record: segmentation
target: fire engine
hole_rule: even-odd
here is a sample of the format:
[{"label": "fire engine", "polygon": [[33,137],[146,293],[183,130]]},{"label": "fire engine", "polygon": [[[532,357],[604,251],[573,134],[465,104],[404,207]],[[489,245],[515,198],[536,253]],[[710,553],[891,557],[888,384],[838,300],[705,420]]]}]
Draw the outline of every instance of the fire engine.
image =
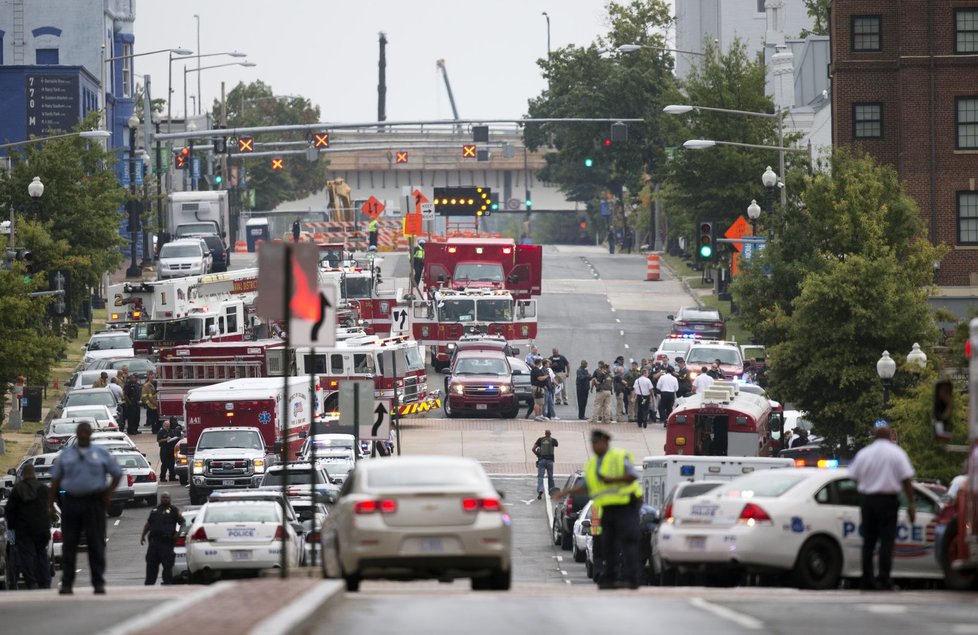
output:
[{"label": "fire engine", "polygon": [[390,334],[392,330],[391,310],[402,301],[400,290],[392,291],[379,290],[379,286],[383,281],[380,268],[381,259],[353,260],[344,258],[342,250],[332,249],[337,245],[320,245],[320,281],[334,280],[339,285],[341,301],[338,318],[340,324],[346,323],[360,325],[368,334],[385,336]]},{"label": "fire engine", "polygon": [[425,251],[423,281],[427,289],[444,287],[454,290],[482,289],[489,290],[509,290],[516,299],[527,299],[541,293],[542,262],[542,247],[538,245],[519,245],[511,238],[453,238],[444,243],[427,243],[424,247]]},{"label": "fire engine", "polygon": [[257,289],[258,269],[243,269],[229,272],[151,282],[127,282],[109,286],[110,303],[107,323],[111,325],[135,326],[133,337],[135,353],[139,355],[154,355],[163,347],[206,341],[241,341],[251,326],[252,315]]},{"label": "fire engine", "polygon": [[667,419],[665,453],[673,455],[757,457],[773,429],[780,430],[783,426],[782,415],[775,413],[771,402],[766,396],[744,391],[733,382],[717,381],[702,393],[679,400]]},{"label": "fire engine", "polygon": [[537,315],[536,300],[518,299],[509,290],[473,289],[460,290],[438,289],[429,293],[429,298],[415,300],[413,306],[412,332],[416,340],[432,347],[432,365],[437,372],[448,367],[450,356],[449,344],[453,343],[463,336],[477,334],[502,336],[511,344],[527,343],[537,336]]}]

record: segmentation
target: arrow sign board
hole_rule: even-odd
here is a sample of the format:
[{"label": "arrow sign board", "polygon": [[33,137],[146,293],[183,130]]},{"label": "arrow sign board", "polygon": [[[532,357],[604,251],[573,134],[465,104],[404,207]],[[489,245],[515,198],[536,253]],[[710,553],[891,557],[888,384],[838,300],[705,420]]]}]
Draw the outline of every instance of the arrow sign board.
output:
[{"label": "arrow sign board", "polygon": [[[749,233],[751,228],[749,223],[741,214],[724,233],[724,236],[729,239],[737,239],[742,238]],[[741,243],[733,243],[734,248],[739,252],[743,249]]]},{"label": "arrow sign board", "polygon": [[391,332],[393,334],[399,334],[408,332],[410,325],[408,317],[408,309],[404,307],[394,307],[391,311],[391,319],[392,323]]},{"label": "arrow sign board", "polygon": [[360,426],[358,435],[360,440],[381,441],[389,439],[391,430],[391,414],[388,406],[388,402],[382,401],[377,403],[372,412],[372,420],[365,425]]},{"label": "arrow sign board", "polygon": [[419,204],[420,213],[423,219],[427,220],[431,219],[435,217],[435,207],[434,203],[430,202],[423,202]]},{"label": "arrow sign board", "polygon": [[376,419],[374,412],[376,405],[374,395],[374,380],[348,380],[340,382],[338,403],[339,411],[339,423],[341,428],[357,428],[363,438],[362,434],[365,426],[368,433],[371,429]]}]

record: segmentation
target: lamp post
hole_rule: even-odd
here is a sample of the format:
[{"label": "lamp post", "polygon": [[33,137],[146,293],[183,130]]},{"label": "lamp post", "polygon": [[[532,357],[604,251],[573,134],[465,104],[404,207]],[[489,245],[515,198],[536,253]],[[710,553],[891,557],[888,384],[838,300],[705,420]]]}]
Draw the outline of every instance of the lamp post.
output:
[{"label": "lamp post", "polygon": [[[190,191],[196,191],[196,178],[194,175],[194,167],[193,165],[195,157],[193,152],[194,148],[194,139],[190,138],[188,141],[190,164],[185,172],[190,174]],[[197,126],[193,121],[189,121],[186,125],[186,131],[192,133],[197,130]]]},{"label": "lamp post", "polygon": [[761,212],[761,207],[757,203],[755,199],[753,199],[747,209],[748,216],[752,229],[752,235],[756,236],[757,234],[756,224]]},{"label": "lamp post", "polygon": [[[187,94],[187,74],[194,72],[199,73],[204,70],[230,66],[256,67],[256,63],[246,61],[244,62],[234,62],[209,66],[194,68],[188,68],[184,66],[184,107],[185,119],[188,115]],[[237,57],[243,56],[245,54],[233,53],[225,53]],[[198,95],[198,106],[200,100]]]},{"label": "lamp post", "polygon": [[137,254],[137,205],[135,200],[136,192],[135,178],[136,160],[135,152],[136,146],[136,133],[140,123],[139,117],[135,113],[126,121],[130,131],[129,144],[129,189],[130,197],[127,203],[128,213],[128,228],[130,236],[130,252],[131,262],[126,271],[126,278],[141,278],[142,270],[136,262]]},{"label": "lamp post", "polygon": [[[160,116],[154,112],[151,117],[155,128],[155,169],[157,196],[157,212],[156,235],[159,246],[163,245],[163,224],[162,191],[163,168],[162,157],[162,145],[159,138],[160,130]],[[154,249],[153,256],[153,261],[157,262],[157,253]]]},{"label": "lamp post", "polygon": [[[767,166],[766,170],[761,176],[762,185],[766,188],[768,213],[770,213],[772,218],[774,217],[774,188],[779,184],[779,179],[770,166]],[[770,233],[773,233],[773,225]],[[785,190],[782,186],[782,192]]]},{"label": "lamp post", "polygon": [[550,19],[549,15],[545,10],[541,15],[545,17],[547,25],[547,46],[548,58],[550,57],[551,51],[551,42]]},{"label": "lamp post", "polygon": [[914,343],[911,352],[907,355],[906,360],[911,366],[911,368],[918,369],[926,368],[927,362],[927,356],[921,349],[919,343]]},{"label": "lamp post", "polygon": [[892,359],[887,351],[883,351],[881,358],[877,362],[876,367],[883,389],[883,411],[887,410],[889,406],[888,402],[890,386],[896,370],[896,362]]},{"label": "lamp post", "polygon": [[172,95],[173,91],[172,84],[172,64],[174,60],[174,54],[185,57],[193,54],[193,51],[185,49],[170,50],[168,65],[168,86],[167,109],[167,132],[171,133],[172,109]]},{"label": "lamp post", "polygon": [[[105,109],[105,91],[104,86],[105,64],[109,62],[117,61],[123,59],[131,59],[135,57],[157,54],[166,52],[169,53],[171,62],[174,54],[179,55],[190,55],[192,51],[180,48],[172,48],[162,49],[139,53],[134,53],[129,55],[104,58],[105,48],[103,44],[102,49],[102,58],[100,66],[99,91],[100,106],[101,116],[100,125],[104,125]],[[130,74],[132,75],[134,69],[130,61]]]},{"label": "lamp post", "polygon": [[141,203],[139,210],[140,216],[140,226],[142,231],[143,247],[143,252],[141,264],[144,267],[150,265],[152,261],[150,237],[146,220],[141,217],[147,208],[147,189],[146,184],[147,176],[150,172],[152,161],[150,156],[144,149],[140,157],[142,165],[143,182],[140,201]]}]

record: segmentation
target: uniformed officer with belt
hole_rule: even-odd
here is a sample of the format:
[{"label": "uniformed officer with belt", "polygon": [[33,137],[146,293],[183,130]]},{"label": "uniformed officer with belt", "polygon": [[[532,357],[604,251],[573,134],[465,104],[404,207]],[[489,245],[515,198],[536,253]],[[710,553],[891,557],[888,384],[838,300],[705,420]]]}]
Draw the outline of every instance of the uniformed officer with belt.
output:
[{"label": "uniformed officer with belt", "polygon": [[143,529],[140,544],[145,544],[149,533],[149,545],[146,555],[146,574],[145,585],[155,585],[160,565],[162,565],[162,584],[167,585],[172,584],[172,570],[175,558],[174,549],[177,525],[183,526],[185,522],[180,510],[172,505],[169,493],[163,492],[160,497],[160,504],[151,511]]},{"label": "uniformed officer with belt", "polygon": [[601,519],[601,549],[604,565],[598,583],[599,589],[627,588],[636,590],[640,583],[641,566],[639,544],[641,535],[639,518],[642,501],[640,473],[636,467],[633,456],[627,451],[610,447],[610,435],[603,430],[594,429],[591,434],[592,449],[594,453],[584,468],[584,485],[560,491],[553,497],[558,500],[569,494],[588,493]]}]

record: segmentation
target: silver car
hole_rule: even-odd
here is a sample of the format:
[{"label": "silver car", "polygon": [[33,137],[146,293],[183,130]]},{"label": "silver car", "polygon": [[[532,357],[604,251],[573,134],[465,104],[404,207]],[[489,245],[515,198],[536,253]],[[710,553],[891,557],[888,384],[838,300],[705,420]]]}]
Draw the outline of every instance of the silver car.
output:
[{"label": "silver car", "polygon": [[324,571],[327,575],[343,576],[348,591],[357,591],[363,578],[412,579],[432,578],[442,580],[470,577],[473,590],[508,590],[511,584],[512,566],[511,520],[503,509],[501,497],[480,464],[469,458],[432,456],[370,458],[359,462],[344,485],[323,530]]},{"label": "silver car", "polygon": [[184,238],[164,244],[159,253],[158,264],[158,279],[205,274],[209,273],[212,267],[212,257],[206,244],[201,238]]}]

